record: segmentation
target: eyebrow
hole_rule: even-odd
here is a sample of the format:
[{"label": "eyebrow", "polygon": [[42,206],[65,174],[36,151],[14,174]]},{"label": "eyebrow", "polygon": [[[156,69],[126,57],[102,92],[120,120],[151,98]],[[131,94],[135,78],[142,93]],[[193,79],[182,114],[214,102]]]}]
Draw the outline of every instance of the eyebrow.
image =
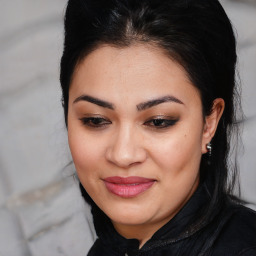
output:
[{"label": "eyebrow", "polygon": [[97,98],[87,95],[82,95],[80,96],[74,100],[73,104],[78,102],[81,101],[85,101],[95,104],[99,106],[113,110],[114,110],[114,106],[113,104],[103,100],[101,100]]},{"label": "eyebrow", "polygon": [[[141,103],[136,106],[138,111],[142,111],[144,110],[163,103],[170,102],[174,102],[180,104],[184,104],[182,101],[177,98],[173,96],[171,96],[167,95],[169,96],[165,96],[158,98],[154,99],[144,102]],[[99,106],[113,110],[115,109],[114,105],[112,103],[87,95],[81,95],[73,101],[73,104],[78,102],[81,101],[86,101],[95,104]]]},{"label": "eyebrow", "polygon": [[173,96],[171,96],[167,95],[169,96],[165,96],[151,100],[141,103],[137,105],[137,110],[140,111],[147,109],[160,104],[162,103],[169,102],[174,102],[180,104],[185,104],[182,101],[177,98]]}]

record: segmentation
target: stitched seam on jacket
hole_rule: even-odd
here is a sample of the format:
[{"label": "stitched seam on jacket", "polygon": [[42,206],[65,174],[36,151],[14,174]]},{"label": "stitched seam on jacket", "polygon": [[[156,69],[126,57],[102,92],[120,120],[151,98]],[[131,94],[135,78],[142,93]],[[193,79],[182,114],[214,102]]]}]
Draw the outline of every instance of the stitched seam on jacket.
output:
[{"label": "stitched seam on jacket", "polygon": [[[246,248],[239,252],[240,253],[236,255],[238,256],[242,256],[243,254],[248,252],[253,249],[256,249],[256,246],[254,246]],[[256,250],[253,250],[255,253],[256,256]]]}]

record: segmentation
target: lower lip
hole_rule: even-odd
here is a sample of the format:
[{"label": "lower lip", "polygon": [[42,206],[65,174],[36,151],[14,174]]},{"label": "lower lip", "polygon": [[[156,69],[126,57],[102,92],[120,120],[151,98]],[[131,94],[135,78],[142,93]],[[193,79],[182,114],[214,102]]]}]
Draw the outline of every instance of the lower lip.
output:
[{"label": "lower lip", "polygon": [[149,189],[155,182],[156,181],[152,181],[144,183],[126,184],[118,184],[105,181],[104,182],[105,184],[107,189],[112,193],[118,196],[125,198],[129,198],[137,196],[142,193]]}]

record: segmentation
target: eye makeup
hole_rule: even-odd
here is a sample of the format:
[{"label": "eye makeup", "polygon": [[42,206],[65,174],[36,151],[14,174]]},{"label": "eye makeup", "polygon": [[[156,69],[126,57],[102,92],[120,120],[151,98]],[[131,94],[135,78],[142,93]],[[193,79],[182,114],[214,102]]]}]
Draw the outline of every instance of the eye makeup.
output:
[{"label": "eye makeup", "polygon": [[143,124],[151,128],[158,129],[162,129],[167,128],[176,124],[179,120],[177,119],[169,118],[162,116],[158,117],[155,117],[148,120]]},{"label": "eye makeup", "polygon": [[82,122],[82,124],[88,127],[95,128],[102,128],[106,126],[111,124],[112,122],[108,120],[105,118],[98,116],[90,116],[86,117],[83,117],[78,119]]}]

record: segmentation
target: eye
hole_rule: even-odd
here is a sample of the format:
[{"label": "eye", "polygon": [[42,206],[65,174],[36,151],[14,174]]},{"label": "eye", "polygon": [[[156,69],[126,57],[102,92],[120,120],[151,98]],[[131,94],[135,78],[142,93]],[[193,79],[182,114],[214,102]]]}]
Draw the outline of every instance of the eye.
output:
[{"label": "eye", "polygon": [[85,117],[80,119],[83,124],[83,125],[88,126],[94,128],[100,128],[108,125],[112,122],[104,118],[100,117]]},{"label": "eye", "polygon": [[167,128],[176,124],[174,123],[177,123],[178,119],[170,119],[158,117],[159,118],[153,118],[145,122],[144,125],[154,128],[159,129],[163,128]]}]

